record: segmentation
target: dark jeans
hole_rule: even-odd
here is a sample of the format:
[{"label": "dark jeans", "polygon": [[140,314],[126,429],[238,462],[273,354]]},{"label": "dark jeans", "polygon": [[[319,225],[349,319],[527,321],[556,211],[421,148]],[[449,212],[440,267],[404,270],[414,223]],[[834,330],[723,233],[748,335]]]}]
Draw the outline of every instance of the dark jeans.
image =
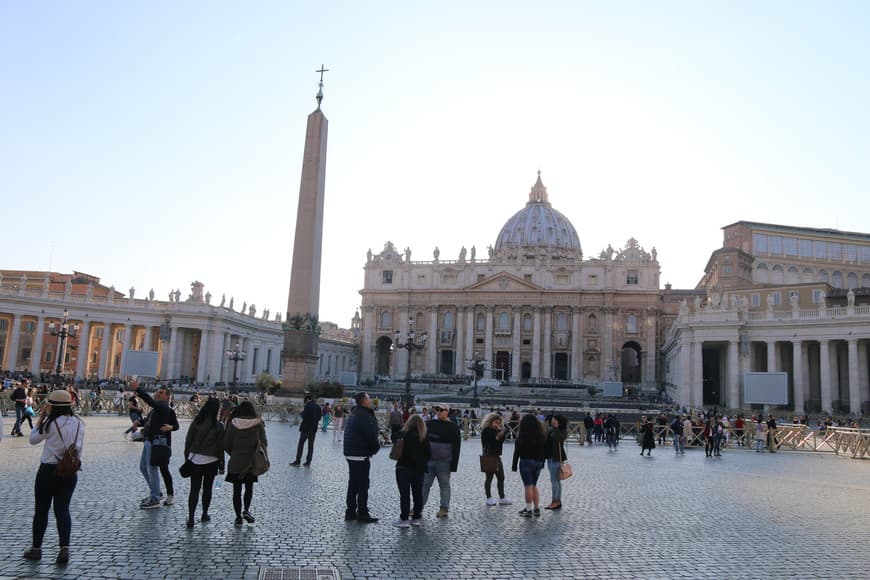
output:
[{"label": "dark jeans", "polygon": [[[424,474],[423,472],[417,472],[401,467],[397,467],[396,472],[396,479],[400,495],[400,520],[409,520],[409,513],[415,519],[421,518],[423,504],[422,499],[422,489]],[[411,512],[411,498],[413,495],[413,512]]]},{"label": "dark jeans", "polygon": [[368,494],[370,482],[369,478],[370,468],[370,461],[368,458],[362,461],[347,460],[349,472],[349,478],[346,502],[346,508],[349,513],[354,513],[359,516],[369,516],[368,503]]},{"label": "dark jeans", "polygon": [[166,490],[167,495],[174,495],[174,489],[172,476],[170,471],[169,464],[161,465],[160,464],[159,468]]},{"label": "dark jeans", "polygon": [[498,470],[494,472],[488,472],[485,476],[485,491],[487,500],[491,497],[491,485],[494,475],[497,481],[497,488],[500,500],[505,498],[504,485],[505,477],[503,468],[500,464]]},{"label": "dark jeans", "polygon": [[16,420],[12,432],[13,436],[15,434],[21,433],[20,427],[22,422],[24,418],[24,412],[25,408],[22,404],[20,407],[17,403],[15,407],[16,416]]},{"label": "dark jeans", "polygon": [[212,464],[200,465],[194,467],[194,472],[190,478],[190,489],[188,501],[189,516],[192,520],[198,503],[200,492],[202,489],[202,510],[203,514],[207,514],[211,503],[214,481],[218,471],[219,461]]},{"label": "dark jeans", "polygon": [[32,547],[41,547],[48,522],[48,513],[53,504],[59,539],[59,545],[62,547],[70,545],[71,526],[71,518],[69,508],[71,498],[77,482],[77,475],[66,479],[60,478],[55,475],[56,464],[41,464],[37,474],[34,487],[35,493],[35,511],[33,519],[32,542]]},{"label": "dark jeans", "polygon": [[401,433],[402,425],[391,425],[391,441],[394,445],[401,437]]},{"label": "dark jeans", "polygon": [[233,495],[232,500],[236,517],[240,517],[242,508],[242,486],[245,485],[244,496],[244,511],[248,512],[252,503],[253,491],[253,482],[245,482],[235,481],[233,484]]},{"label": "dark jeans", "polygon": [[297,454],[295,462],[300,463],[305,442],[308,441],[308,449],[306,463],[312,462],[314,442],[316,434],[316,430],[309,432],[300,432],[300,435],[297,448]]}]

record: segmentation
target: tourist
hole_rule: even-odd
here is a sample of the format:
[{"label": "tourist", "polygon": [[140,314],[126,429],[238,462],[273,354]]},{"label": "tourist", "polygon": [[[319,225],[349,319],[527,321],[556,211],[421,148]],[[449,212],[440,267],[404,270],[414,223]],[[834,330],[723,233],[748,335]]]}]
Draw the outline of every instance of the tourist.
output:
[{"label": "tourist", "polygon": [[690,446],[694,444],[694,426],[692,421],[690,417],[684,415],[683,424],[683,436],[684,446]]},{"label": "tourist", "polygon": [[655,440],[653,427],[653,423],[649,421],[646,416],[642,416],[642,419],[639,431],[641,435],[641,451],[640,455],[643,456],[645,451],[647,452],[647,456],[651,456],[651,450],[655,448]]},{"label": "tourist", "polygon": [[[399,438],[402,442],[402,453],[396,464],[396,480],[400,495],[400,516],[398,520],[394,521],[393,525],[402,528],[420,525],[423,505],[422,495],[422,485],[428,462],[431,456],[431,449],[427,434],[427,428],[425,422],[418,416],[414,415],[410,417],[401,430]],[[413,496],[413,511],[411,511],[411,500]]]},{"label": "tourist", "polygon": [[308,443],[308,449],[306,458],[305,467],[309,467],[313,457],[314,442],[317,429],[317,425],[321,417],[322,412],[320,407],[314,400],[312,396],[306,395],[304,399],[305,404],[301,413],[300,434],[297,447],[297,452],[295,461],[289,464],[294,467],[300,467],[303,450],[306,440]]},{"label": "tourist", "polygon": [[543,424],[532,414],[527,414],[522,417],[519,426],[514,451],[512,465],[512,471],[517,472],[518,466],[524,487],[524,494],[525,506],[518,514],[524,517],[540,516],[539,493],[537,482],[545,461],[549,454],[546,435]]},{"label": "tourist", "polygon": [[395,444],[400,439],[404,423],[402,419],[402,412],[399,406],[399,401],[393,401],[388,417],[391,434],[391,443]]},{"label": "tourist", "polygon": [[337,402],[333,408],[332,414],[334,422],[333,425],[333,441],[341,441],[341,436],[344,426],[345,411],[342,402]]},{"label": "tourist", "polygon": [[734,422],[734,438],[736,438],[737,444],[739,446],[744,446],[744,437],[745,421],[742,414],[738,414]]},{"label": "tourist", "polygon": [[17,384],[11,395],[11,399],[14,403],[16,419],[10,436],[16,436],[20,437],[24,435],[21,431],[21,424],[24,418],[24,415],[26,404],[28,380],[24,378],[21,383]]},{"label": "tourist", "polygon": [[662,411],[656,419],[656,427],[658,431],[658,445],[663,446],[665,442],[666,436],[666,427],[668,423],[667,415]]},{"label": "tourist", "polygon": [[64,477],[57,473],[57,465],[63,461],[69,447],[74,445],[80,460],[82,454],[85,424],[73,414],[71,396],[66,390],[57,390],[50,393],[41,411],[36,427],[30,434],[30,443],[34,445],[44,441],[40,464],[34,484],[35,498],[35,510],[32,529],[32,547],[23,554],[26,559],[41,560],[43,539],[47,527],[49,509],[53,508],[58,531],[60,549],[55,562],[63,565],[69,561],[71,529],[70,502],[77,483],[77,474],[74,472]]},{"label": "tourist", "polygon": [[321,414],[322,424],[321,428],[324,433],[326,433],[328,429],[329,424],[332,418],[332,410],[330,406],[329,402],[326,402],[321,410]]},{"label": "tourist", "polygon": [[566,418],[562,415],[554,415],[551,419],[547,436],[548,458],[547,457],[552,493],[552,498],[551,503],[544,509],[553,510],[557,510],[562,508],[561,496],[561,468],[563,463],[567,457],[564,444],[568,435],[568,423]]},{"label": "tourist", "polygon": [[679,455],[685,453],[684,425],[680,416],[675,416],[669,427],[673,433],[673,443],[675,454]]},{"label": "tourist", "polygon": [[436,517],[441,518],[447,517],[449,512],[451,493],[450,483],[451,473],[457,471],[460,453],[461,442],[460,429],[454,422],[449,420],[450,409],[446,403],[440,403],[432,407],[436,413],[436,419],[431,420],[428,428],[431,447],[431,455],[423,485],[423,505],[427,503],[430,490],[433,483],[437,477],[440,491],[440,505]]},{"label": "tourist", "polygon": [[705,457],[712,457],[713,441],[713,429],[712,422],[709,418],[706,422],[702,431],[702,436],[704,440],[705,444]]},{"label": "tourist", "polygon": [[583,422],[585,433],[585,440],[588,445],[593,445],[593,440],[592,440],[594,425],[594,420],[589,412],[586,412]]},{"label": "tourist", "polygon": [[143,432],[143,441],[144,445],[140,459],[140,470],[149,488],[149,496],[140,503],[140,509],[154,509],[160,507],[160,472],[159,465],[164,462],[168,462],[167,432],[172,431],[170,408],[168,403],[170,396],[169,390],[161,385],[155,392],[153,398],[134,381],[133,385],[139,397],[153,409],[145,422]]},{"label": "tourist", "polygon": [[763,447],[765,440],[767,436],[767,427],[763,420],[761,416],[756,417],[755,433],[754,437],[755,445],[755,450],[760,453]]},{"label": "tourist", "polygon": [[132,424],[124,433],[124,437],[128,438],[130,434],[138,429],[142,420],[142,410],[139,404],[138,398],[134,394],[129,398],[128,405],[128,415]]},{"label": "tourist", "polygon": [[713,457],[721,457],[721,449],[722,443],[725,438],[725,432],[721,420],[717,419],[712,424],[713,453]]},{"label": "tourist", "polygon": [[[241,527],[243,520],[253,525],[255,519],[250,512],[253,495],[253,484],[258,481],[258,477],[249,471],[259,446],[267,447],[266,433],[263,421],[257,414],[253,404],[244,400],[233,412],[224,434],[223,447],[230,458],[226,468],[226,481],[233,483],[233,495],[232,500],[236,518],[234,523],[236,527]],[[242,489],[244,485],[244,505],[242,505]]]},{"label": "tourist", "polygon": [[606,418],[603,422],[603,427],[605,439],[609,451],[616,451],[617,447],[619,431],[619,423],[613,414],[608,414]]},{"label": "tourist", "polygon": [[187,528],[194,528],[194,517],[201,489],[202,493],[202,512],[201,519],[203,523],[210,521],[208,511],[211,503],[214,480],[218,472],[224,474],[224,456],[223,445],[224,429],[218,418],[220,405],[217,399],[209,398],[200,409],[189,428],[185,439],[184,458],[191,466]]},{"label": "tourist", "polygon": [[[29,428],[32,432],[33,426],[32,418],[34,415],[34,401],[35,389],[31,387],[27,389],[25,401],[25,405],[23,415],[23,420],[27,420]],[[19,427],[19,433],[20,431],[20,425]]]},{"label": "tourist", "polygon": [[166,446],[169,452],[167,459],[158,465],[164,484],[166,491],[166,497],[164,501],[165,506],[173,505],[174,501],[174,489],[173,480],[170,469],[171,451],[172,447],[171,438],[172,432],[179,430],[179,425],[176,413],[172,406],[172,392],[169,390],[169,424],[173,429],[165,431],[166,441]]},{"label": "tourist", "polygon": [[768,450],[771,454],[776,452],[777,439],[776,441],[776,432],[778,428],[777,422],[772,414],[769,413],[767,423],[767,440]]},{"label": "tourist", "polygon": [[603,427],[604,419],[600,413],[596,413],[596,414],[593,420],[593,425],[595,440],[596,444],[602,442],[604,435],[604,429]]},{"label": "tourist", "polygon": [[359,392],[355,398],[356,405],[349,415],[346,423],[343,452],[348,464],[349,474],[345,520],[355,520],[362,523],[376,523],[379,519],[371,516],[368,506],[369,477],[371,464],[370,458],[377,453],[380,447],[378,440],[379,427],[372,408],[372,401],[366,392]]},{"label": "tourist", "polygon": [[[498,413],[490,412],[483,420],[481,424],[481,434],[482,456],[497,457],[497,461],[491,460],[497,464],[495,471],[486,471],[484,486],[486,498],[486,505],[491,506],[512,504],[511,500],[507,499],[504,489],[505,476],[501,458],[504,440],[508,431],[504,428],[503,419]],[[491,486],[494,477],[497,482],[497,489],[499,500],[492,497]]]}]

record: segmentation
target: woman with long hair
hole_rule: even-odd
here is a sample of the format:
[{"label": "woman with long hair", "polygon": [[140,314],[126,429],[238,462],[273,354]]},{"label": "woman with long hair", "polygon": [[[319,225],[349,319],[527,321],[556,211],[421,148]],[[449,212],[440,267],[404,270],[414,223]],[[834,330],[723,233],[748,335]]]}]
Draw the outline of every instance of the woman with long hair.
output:
[{"label": "woman with long hair", "polygon": [[209,398],[201,408],[189,428],[185,440],[184,457],[192,466],[190,479],[191,485],[188,500],[188,513],[187,528],[194,528],[194,516],[199,499],[200,489],[202,493],[202,509],[201,520],[204,524],[211,519],[208,513],[211,501],[214,479],[218,473],[224,474],[224,455],[223,448],[224,428],[218,417],[220,402],[214,398]]},{"label": "woman with long hair", "polygon": [[[254,407],[249,401],[244,401],[233,410],[224,435],[224,450],[231,456],[227,466],[226,481],[233,483],[233,506],[236,514],[235,527],[241,527],[243,520],[253,525],[255,518],[249,513],[253,495],[253,484],[258,481],[258,477],[249,471],[259,444],[267,446],[266,432],[262,419],[258,416]],[[242,488],[244,484],[244,505],[242,501]]]},{"label": "woman with long hair", "polygon": [[[513,502],[506,498],[504,487],[505,476],[501,458],[504,440],[507,434],[507,430],[504,426],[503,418],[499,413],[491,412],[485,416],[481,424],[481,432],[482,454],[486,456],[494,456],[498,458],[498,468],[494,471],[486,471],[484,486],[486,498],[486,505],[490,506],[501,505],[509,505]],[[492,497],[491,490],[492,481],[495,476],[497,483],[497,489],[499,496],[499,501]]]},{"label": "woman with long hair", "polygon": [[547,436],[548,458],[548,464],[552,493],[552,502],[544,509],[553,510],[557,510],[562,508],[561,496],[561,484],[560,473],[562,464],[566,459],[566,453],[564,445],[568,434],[568,422],[564,415],[556,414],[551,419],[550,426]]},{"label": "woman with long hair", "polygon": [[647,451],[647,456],[651,456],[651,450],[655,448],[655,438],[654,434],[653,423],[649,421],[647,417],[643,416],[639,431],[641,435],[641,451],[640,455],[643,456],[645,451]]},{"label": "woman with long hair", "polygon": [[32,547],[24,553],[24,558],[32,560],[41,560],[43,539],[47,527],[49,510],[53,507],[58,530],[60,549],[55,562],[64,565],[69,561],[70,553],[71,519],[69,507],[77,481],[77,473],[63,477],[57,473],[57,467],[62,461],[69,447],[74,445],[80,459],[82,453],[85,428],[84,423],[75,416],[72,409],[72,398],[66,390],[57,390],[50,393],[43,406],[36,427],[30,434],[30,443],[34,445],[44,441],[40,464],[35,481],[35,510],[32,533]]},{"label": "woman with long hair", "polygon": [[539,493],[537,482],[545,461],[548,456],[547,442],[543,424],[532,414],[528,413],[520,419],[514,451],[512,465],[512,471],[517,471],[518,465],[524,488],[525,506],[519,513],[522,517],[540,516]]},{"label": "woman with long hair", "polygon": [[[406,528],[412,525],[419,526],[423,507],[422,494],[423,480],[431,454],[431,449],[428,437],[426,424],[421,417],[415,414],[410,416],[400,432],[403,449],[396,465],[396,480],[400,495],[400,518],[392,523],[395,527]],[[413,513],[411,509],[411,500],[413,496]]]}]

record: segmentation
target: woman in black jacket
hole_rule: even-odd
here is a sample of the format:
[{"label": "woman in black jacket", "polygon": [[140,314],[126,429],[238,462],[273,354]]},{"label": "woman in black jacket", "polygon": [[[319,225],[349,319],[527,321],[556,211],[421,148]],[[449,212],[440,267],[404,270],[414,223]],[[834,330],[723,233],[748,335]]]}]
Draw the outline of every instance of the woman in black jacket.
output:
[{"label": "woman in black jacket", "polygon": [[[395,527],[406,528],[412,525],[419,526],[423,504],[422,499],[422,487],[424,475],[427,471],[427,465],[431,455],[431,449],[427,434],[427,428],[425,423],[419,415],[413,414],[407,421],[401,431],[402,454],[397,461],[396,470],[396,479],[400,494],[400,518],[392,523]],[[413,510],[410,521],[411,500],[413,495]]]},{"label": "woman in black jacket", "polygon": [[[498,467],[496,471],[486,471],[485,484],[486,503],[488,506],[501,505],[509,505],[513,502],[506,498],[504,490],[504,472],[501,460],[503,445],[507,430],[503,428],[503,419],[500,414],[492,412],[485,417],[481,424],[481,432],[482,454],[486,456],[494,456],[498,458]],[[500,499],[496,500],[491,494],[491,485],[494,476],[497,481],[497,489]]]},{"label": "woman in black jacket", "polygon": [[552,494],[552,500],[550,505],[544,509],[555,510],[561,509],[562,505],[561,498],[561,485],[560,474],[562,463],[566,458],[564,443],[567,438],[568,433],[567,429],[568,425],[567,420],[563,415],[555,415],[551,418],[550,427],[547,434],[548,458],[548,463]]},{"label": "woman in black jacket", "polygon": [[191,424],[186,435],[184,453],[185,460],[190,462],[192,469],[190,478],[191,484],[188,500],[188,513],[187,528],[194,528],[194,517],[201,489],[202,493],[202,511],[201,520],[204,524],[211,519],[208,513],[212,497],[212,491],[215,478],[218,473],[224,474],[224,450],[223,446],[224,428],[217,416],[221,406],[217,399],[211,398],[204,404]]},{"label": "woman in black jacket", "polygon": [[525,495],[525,508],[518,513],[523,517],[540,516],[539,497],[539,491],[537,485],[538,478],[548,455],[546,436],[543,424],[533,414],[528,413],[520,420],[512,464],[512,471],[517,471],[518,463],[521,477],[523,482]]}]

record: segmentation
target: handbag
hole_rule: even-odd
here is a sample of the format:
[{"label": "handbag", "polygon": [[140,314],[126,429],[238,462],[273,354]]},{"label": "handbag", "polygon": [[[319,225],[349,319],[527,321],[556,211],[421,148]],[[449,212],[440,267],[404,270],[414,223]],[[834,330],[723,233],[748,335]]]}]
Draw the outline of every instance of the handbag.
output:
[{"label": "handbag", "polygon": [[182,478],[189,478],[193,474],[194,468],[194,464],[188,459],[179,467],[179,472]]},{"label": "handbag", "polygon": [[247,471],[256,477],[264,474],[270,469],[270,463],[266,449],[261,443],[259,436],[259,427],[257,427],[257,445],[250,465]]},{"label": "handbag", "polygon": [[567,462],[567,458],[562,457],[562,447],[560,443],[560,453],[561,463],[558,476],[560,480],[565,480],[573,476],[573,471],[571,465]]},{"label": "handbag", "polygon": [[393,445],[389,454],[389,458],[393,460],[397,460],[401,458],[404,450],[404,439],[399,439]]},{"label": "handbag", "polygon": [[159,467],[168,465],[171,457],[171,448],[164,443],[155,444],[152,440],[150,458],[150,465]]},{"label": "handbag", "polygon": [[494,455],[488,455],[482,454],[480,457],[480,466],[481,472],[489,474],[498,472],[502,465],[500,456]]},{"label": "handbag", "polygon": [[76,444],[80,427],[81,427],[81,422],[77,425],[76,432],[73,443],[67,447],[64,441],[59,427],[55,421],[55,426],[62,443],[66,449],[63,456],[56,466],[55,471],[56,476],[63,479],[67,479],[73,477],[81,468],[81,462]]}]

